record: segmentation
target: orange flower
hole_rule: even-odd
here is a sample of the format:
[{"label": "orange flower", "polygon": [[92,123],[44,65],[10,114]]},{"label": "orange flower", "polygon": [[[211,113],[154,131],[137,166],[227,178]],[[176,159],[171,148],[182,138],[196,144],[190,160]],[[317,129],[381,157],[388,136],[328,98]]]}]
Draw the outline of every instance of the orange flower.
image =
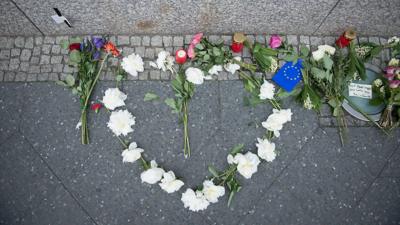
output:
[{"label": "orange flower", "polygon": [[107,53],[111,53],[114,57],[116,57],[120,55],[120,52],[119,51],[113,43],[109,42],[107,42],[104,46],[104,48]]}]

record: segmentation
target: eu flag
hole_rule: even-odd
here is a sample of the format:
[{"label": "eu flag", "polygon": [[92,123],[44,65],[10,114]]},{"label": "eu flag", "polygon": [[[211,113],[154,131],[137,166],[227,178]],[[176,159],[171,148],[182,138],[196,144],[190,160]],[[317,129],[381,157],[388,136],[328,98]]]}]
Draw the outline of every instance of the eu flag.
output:
[{"label": "eu flag", "polygon": [[301,81],[302,77],[301,69],[302,67],[302,62],[300,58],[294,66],[292,62],[288,62],[284,64],[284,66],[279,69],[272,79],[272,80],[286,91],[291,92],[297,84]]}]

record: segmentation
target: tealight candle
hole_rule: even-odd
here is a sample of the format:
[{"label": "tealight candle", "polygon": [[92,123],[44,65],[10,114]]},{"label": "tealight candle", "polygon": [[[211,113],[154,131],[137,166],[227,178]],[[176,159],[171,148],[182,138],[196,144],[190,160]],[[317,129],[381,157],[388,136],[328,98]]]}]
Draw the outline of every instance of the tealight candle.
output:
[{"label": "tealight candle", "polygon": [[175,59],[176,63],[180,64],[184,64],[185,63],[187,58],[187,54],[185,50],[181,49],[179,50],[177,50],[175,55]]},{"label": "tealight candle", "polygon": [[231,50],[235,53],[240,53],[242,51],[243,47],[243,43],[246,39],[245,35],[242,33],[235,33],[233,37],[232,45],[231,46]]}]

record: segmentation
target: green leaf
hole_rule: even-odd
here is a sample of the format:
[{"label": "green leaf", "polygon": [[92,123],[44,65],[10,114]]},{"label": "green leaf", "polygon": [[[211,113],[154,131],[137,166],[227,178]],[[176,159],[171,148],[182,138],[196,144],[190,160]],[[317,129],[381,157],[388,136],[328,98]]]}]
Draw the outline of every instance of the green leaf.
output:
[{"label": "green leaf", "polygon": [[328,103],[332,108],[336,108],[337,107],[337,103],[335,99],[332,99],[328,101]]},{"label": "green leaf", "polygon": [[235,194],[235,192],[233,191],[231,191],[229,196],[228,203],[228,207],[229,207]]},{"label": "green leaf", "polygon": [[325,54],[323,58],[323,60],[324,68],[328,70],[332,70],[331,69],[333,65],[333,61],[329,56]]},{"label": "green leaf", "polygon": [[122,75],[117,75],[116,77],[116,81],[118,81],[118,82],[122,80],[123,80],[124,76]]},{"label": "green leaf", "polygon": [[69,57],[70,61],[75,63],[79,63],[81,60],[82,59],[81,54],[78,50],[74,50],[70,52]]},{"label": "green leaf", "polygon": [[235,146],[234,146],[231,151],[230,153],[231,155],[235,155],[240,152],[241,152],[244,146],[244,144],[239,144]]},{"label": "green leaf", "polygon": [[69,46],[69,42],[66,40],[61,40],[60,45],[62,49],[68,50]]},{"label": "green leaf", "polygon": [[276,95],[278,99],[284,99],[291,96],[296,96],[301,93],[301,88],[299,87],[297,87],[290,92],[286,92],[284,89],[280,88]]},{"label": "green leaf", "polygon": [[219,177],[219,175],[215,168],[211,166],[208,166],[208,169],[211,174],[215,177]]},{"label": "green leaf", "polygon": [[394,97],[395,102],[396,101],[399,101],[400,99],[400,93],[397,93]]},{"label": "green leaf", "polygon": [[166,105],[168,105],[173,111],[174,112],[179,112],[179,110],[177,106],[176,101],[172,98],[166,98],[168,99],[164,99],[166,100],[164,101]]},{"label": "green leaf", "polygon": [[207,61],[210,59],[210,55],[206,54],[205,54],[203,58],[206,62]]},{"label": "green leaf", "polygon": [[82,42],[82,38],[78,37],[72,37],[74,38],[70,38],[70,43],[81,43]]},{"label": "green leaf", "polygon": [[159,96],[154,93],[150,92],[146,93],[144,97],[144,101],[149,101],[158,100],[159,98]]},{"label": "green leaf", "polygon": [[194,47],[199,50],[203,50],[204,48],[204,46],[203,45],[199,43],[200,44],[198,44]]},{"label": "green leaf", "polygon": [[64,87],[69,86],[63,81],[61,81],[59,80],[55,82],[57,85],[66,86]]},{"label": "green leaf", "polygon": [[213,47],[213,53],[215,56],[219,56],[221,54],[220,50],[216,47]]},{"label": "green leaf", "polygon": [[303,45],[301,45],[300,48],[300,52],[303,57],[307,57],[309,54],[310,50],[307,46]]},{"label": "green leaf", "polygon": [[65,83],[70,87],[74,86],[75,84],[75,78],[71,75],[67,75],[65,78]]},{"label": "green leaf", "polygon": [[324,71],[316,67],[312,67],[311,69],[311,73],[315,78],[320,79],[326,79],[327,77],[327,73]]}]

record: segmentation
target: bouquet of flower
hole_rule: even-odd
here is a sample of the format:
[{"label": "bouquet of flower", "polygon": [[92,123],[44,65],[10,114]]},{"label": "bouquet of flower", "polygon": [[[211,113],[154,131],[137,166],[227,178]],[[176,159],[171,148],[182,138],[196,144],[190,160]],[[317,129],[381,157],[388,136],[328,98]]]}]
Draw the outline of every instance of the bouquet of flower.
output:
[{"label": "bouquet of flower", "polygon": [[75,95],[76,93],[79,97],[81,108],[81,116],[77,127],[81,126],[81,136],[82,144],[89,144],[89,133],[87,123],[87,112],[90,96],[99,78],[101,72],[107,59],[110,54],[115,57],[119,56],[119,52],[112,43],[101,37],[97,37],[95,38],[86,38],[82,41],[80,38],[72,39],[70,43],[66,41],[61,43],[62,47],[69,50],[69,64],[78,68],[77,76],[70,75],[66,76],[64,81],[59,81],[56,83],[70,88]]},{"label": "bouquet of flower", "polygon": [[383,103],[387,106],[386,107],[380,119],[379,124],[382,128],[387,129],[392,129],[399,125],[400,110],[397,111],[397,123],[393,118],[393,113],[394,109],[400,105],[400,45],[400,41],[398,37],[394,37],[389,40],[387,44],[392,51],[393,58],[389,61],[388,66],[384,69],[384,73],[381,79],[376,79],[373,83],[373,92],[376,93],[375,98],[370,100],[370,104],[375,105]]}]

